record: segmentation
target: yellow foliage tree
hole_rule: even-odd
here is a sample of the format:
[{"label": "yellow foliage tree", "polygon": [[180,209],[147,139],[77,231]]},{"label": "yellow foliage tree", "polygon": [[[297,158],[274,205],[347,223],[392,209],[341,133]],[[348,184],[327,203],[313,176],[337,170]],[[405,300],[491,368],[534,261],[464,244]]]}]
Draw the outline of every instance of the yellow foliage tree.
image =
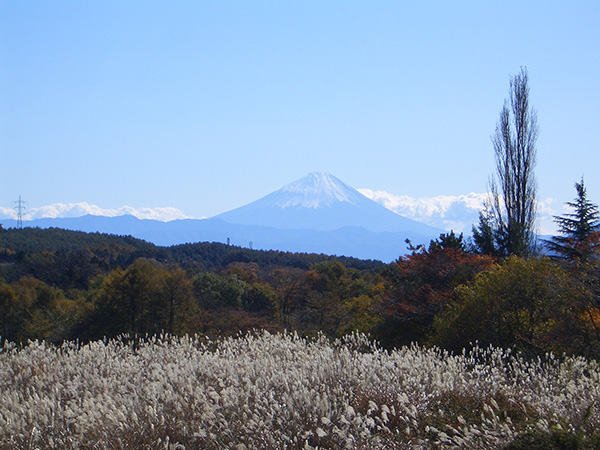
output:
[{"label": "yellow foliage tree", "polygon": [[589,325],[583,319],[584,310],[581,306],[581,292],[574,284],[566,271],[548,259],[525,259],[513,256],[478,275],[472,283],[456,288],[457,302],[444,309],[435,318],[430,343],[454,350],[458,350],[478,341],[481,346],[490,344],[503,347],[514,347],[533,353],[551,351],[581,353],[588,353],[599,343],[594,341]]}]

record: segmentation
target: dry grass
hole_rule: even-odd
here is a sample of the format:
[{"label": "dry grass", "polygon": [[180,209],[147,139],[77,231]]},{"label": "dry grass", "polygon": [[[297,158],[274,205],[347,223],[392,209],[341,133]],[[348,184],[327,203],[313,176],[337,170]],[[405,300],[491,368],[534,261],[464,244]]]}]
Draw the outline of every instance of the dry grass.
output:
[{"label": "dry grass", "polygon": [[424,349],[416,346],[389,352],[380,349],[359,334],[332,343],[325,339],[307,340],[289,334],[273,335],[266,332],[213,342],[199,337],[157,337],[132,343],[124,339],[80,345],[69,343],[57,348],[36,341],[21,349],[8,345],[0,352],[0,449],[286,449],[322,448],[337,449],[502,448],[524,433],[573,433],[579,436],[592,435],[600,426],[600,370],[597,363],[578,358],[525,361],[499,349],[479,349],[456,357],[435,349]]}]

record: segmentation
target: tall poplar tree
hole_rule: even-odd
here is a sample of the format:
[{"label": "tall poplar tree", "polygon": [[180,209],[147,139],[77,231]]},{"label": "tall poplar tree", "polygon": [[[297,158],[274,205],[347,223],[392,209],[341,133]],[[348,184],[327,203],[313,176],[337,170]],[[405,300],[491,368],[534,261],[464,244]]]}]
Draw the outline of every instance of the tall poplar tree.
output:
[{"label": "tall poplar tree", "polygon": [[535,252],[536,184],[534,170],[536,159],[536,143],[538,135],[537,114],[529,103],[529,87],[527,70],[522,67],[520,73],[510,79],[509,99],[504,102],[492,141],[495,155],[496,169],[496,176],[491,178],[490,187],[491,192],[486,213],[480,215],[480,223],[473,230],[475,244],[481,252],[504,256],[512,255],[527,256]]}]

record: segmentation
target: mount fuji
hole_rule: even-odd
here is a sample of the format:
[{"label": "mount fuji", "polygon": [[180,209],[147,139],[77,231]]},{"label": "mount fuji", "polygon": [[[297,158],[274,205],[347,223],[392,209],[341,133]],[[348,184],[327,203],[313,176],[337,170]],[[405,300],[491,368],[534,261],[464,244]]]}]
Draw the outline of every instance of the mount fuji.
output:
[{"label": "mount fuji", "polygon": [[[131,215],[109,217],[94,215],[64,218],[47,218],[23,221],[25,226],[44,228],[55,227],[88,232],[98,232],[133,236],[163,246],[167,246],[195,242],[218,242],[257,249],[326,254],[378,260],[389,262],[408,252],[404,240],[409,239],[415,244],[426,244],[445,231],[410,219],[391,211],[370,199],[330,174],[312,173],[252,203],[207,219],[180,219],[167,222],[147,219],[139,219]],[[0,220],[4,227],[16,227],[16,220]]]},{"label": "mount fuji", "polygon": [[341,181],[331,174],[315,172],[295,181],[260,199],[239,208],[221,214],[214,217],[229,223],[272,227],[280,229],[302,229],[320,231],[332,231],[345,227],[359,227],[372,232],[404,232],[438,236],[443,230],[403,217],[382,206]]}]

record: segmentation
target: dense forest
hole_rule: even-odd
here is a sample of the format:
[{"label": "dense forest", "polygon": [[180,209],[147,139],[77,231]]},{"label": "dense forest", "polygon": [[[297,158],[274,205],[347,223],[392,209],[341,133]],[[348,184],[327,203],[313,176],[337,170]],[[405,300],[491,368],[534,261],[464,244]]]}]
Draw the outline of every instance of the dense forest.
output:
[{"label": "dense forest", "polygon": [[161,247],[130,237],[52,229],[25,228],[0,230],[0,335],[3,340],[22,342],[38,339],[53,342],[78,339],[82,342],[127,334],[141,336],[165,332],[178,335],[197,333],[212,336],[233,335],[255,329],[295,331],[307,337],[321,332],[335,338],[356,330],[367,333],[389,348],[416,341],[458,351],[474,342],[515,348],[533,355],[550,351],[595,357],[600,357],[600,312],[598,301],[600,274],[596,231],[592,230],[586,238],[589,245],[586,257],[502,257],[483,254],[454,233],[444,234],[425,247],[408,245],[411,253],[390,264],[324,255],[261,251],[213,243],[201,243]]},{"label": "dense forest", "polygon": [[374,296],[378,270],[385,266],[382,262],[324,255],[252,250],[212,242],[161,247],[131,237],[53,229],[24,228],[0,230],[0,337],[13,341],[25,341],[29,339],[44,339],[56,342],[66,339],[79,339],[84,341],[127,333],[138,335],[161,332],[180,333],[232,334],[257,327],[275,330],[296,329],[308,334],[322,329],[333,335],[339,334],[354,321],[344,319],[358,314],[342,313],[342,304],[348,309],[347,299],[367,300]]}]

